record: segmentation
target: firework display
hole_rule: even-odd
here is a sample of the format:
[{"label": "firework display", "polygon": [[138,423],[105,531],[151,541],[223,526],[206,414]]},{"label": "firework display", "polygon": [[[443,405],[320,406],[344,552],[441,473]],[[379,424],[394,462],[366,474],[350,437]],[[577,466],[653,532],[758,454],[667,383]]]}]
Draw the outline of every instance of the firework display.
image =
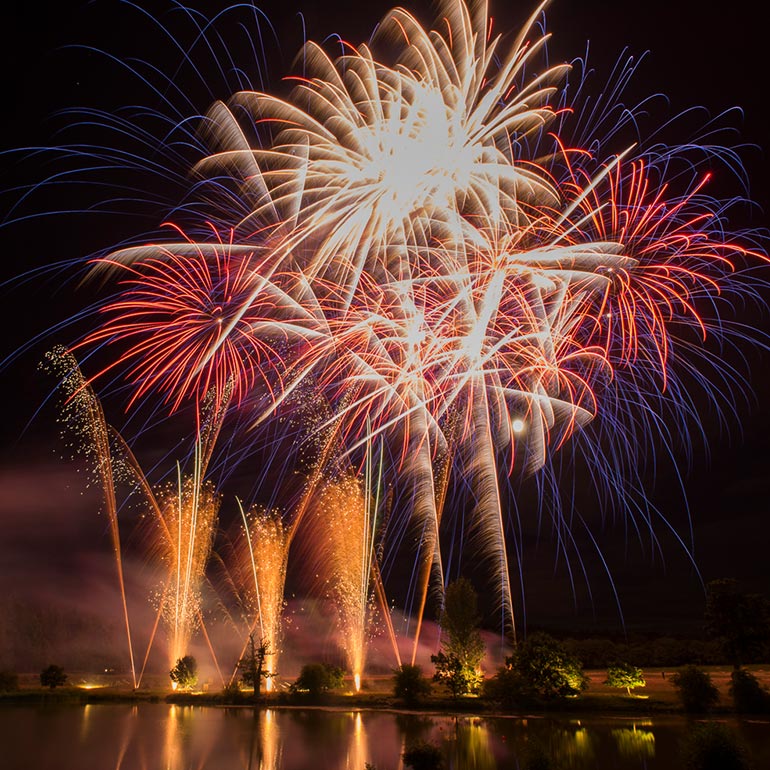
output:
[{"label": "firework display", "polygon": [[[212,544],[220,498],[206,478],[225,419],[232,416],[242,454],[223,452],[222,464],[246,456],[278,469],[265,483],[285,487],[286,456],[311,455],[288,504],[246,507],[240,540],[232,547],[230,572],[249,627],[278,655],[289,547],[297,527],[309,527],[340,618],[345,654],[357,687],[365,664],[369,609],[375,589],[384,598],[381,561],[397,545],[387,537],[378,542],[379,489],[390,489],[397,531],[414,533],[415,654],[430,584],[442,585],[445,576],[444,527],[465,508],[471,535],[465,546],[486,565],[502,609],[504,629],[515,634],[514,576],[518,527],[511,503],[518,480],[546,470],[560,447],[606,415],[602,436],[614,431],[630,449],[604,457],[596,444],[596,467],[634,465],[634,444],[652,432],[654,420],[633,411],[691,409],[678,380],[696,374],[706,336],[725,332],[717,298],[745,291],[734,280],[736,267],[759,256],[749,242],[724,231],[723,205],[706,194],[711,176],[692,163],[675,163],[687,150],[603,140],[568,87],[569,66],[549,66],[539,6],[516,36],[496,34],[486,2],[446,0],[432,29],[400,7],[387,14],[369,44],[346,47],[337,58],[312,41],[302,51],[303,72],[286,98],[246,89],[211,107],[200,131],[209,151],[191,170],[240,202],[229,218],[213,205],[204,238],[177,227],[178,239],[117,250],[92,268],[117,282],[117,291],[101,308],[99,324],[75,349],[106,348],[112,359],[98,374],[122,370],[132,387],[129,409],[157,395],[171,414],[193,403],[197,426],[194,472],[180,477],[157,500],[162,558],[170,576],[158,610],[171,630],[173,659],[184,654],[201,615],[200,588]],[[103,419],[89,406],[93,444],[105,441]],[[115,547],[118,552],[117,510],[112,502]],[[67,386],[89,399],[88,385]],[[293,509],[291,522],[275,512]]]},{"label": "firework display", "polygon": [[243,606],[248,633],[257,633],[270,652],[264,663],[270,676],[265,680],[268,691],[272,688],[272,679],[278,670],[282,641],[282,614],[284,607],[284,590],[290,542],[290,533],[280,514],[273,510],[253,506],[249,511],[241,511],[243,519],[238,538],[235,542],[230,569],[236,580],[236,588]]},{"label": "firework display", "polygon": [[337,614],[343,647],[349,668],[353,674],[355,690],[359,690],[364,669],[372,601],[373,560],[375,556],[376,506],[356,479],[348,477],[335,481],[329,481],[316,495],[314,520],[311,525],[314,532],[316,557],[321,573],[325,575]]},{"label": "firework display", "polygon": [[169,636],[169,659],[172,664],[186,654],[192,634],[200,625],[201,613],[201,586],[211,550],[219,503],[217,495],[209,485],[196,483],[194,477],[184,478],[180,477],[178,486],[169,488],[161,497],[161,524],[163,532],[160,543],[163,549],[160,557],[167,569],[168,579],[160,596],[159,611],[167,627]]}]

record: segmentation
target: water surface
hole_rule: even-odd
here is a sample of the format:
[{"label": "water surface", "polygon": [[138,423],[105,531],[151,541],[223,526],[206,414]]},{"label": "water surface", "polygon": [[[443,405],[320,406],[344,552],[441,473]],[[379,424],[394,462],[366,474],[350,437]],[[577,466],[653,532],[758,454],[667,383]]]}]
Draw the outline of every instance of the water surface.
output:
[{"label": "water surface", "polygon": [[[0,708],[0,767],[6,770],[361,770],[368,761],[379,770],[400,770],[403,766],[400,756],[405,747],[422,740],[440,745],[450,770],[494,770],[500,768],[520,769],[531,752],[546,752],[562,770],[681,770],[679,746],[689,726],[683,716],[648,719],[593,717],[576,719],[532,717],[522,718],[400,714],[389,712],[325,710],[183,707],[163,704],[99,705],[78,706],[10,706]],[[748,743],[758,768],[770,767],[770,722],[727,720],[731,727]]]}]

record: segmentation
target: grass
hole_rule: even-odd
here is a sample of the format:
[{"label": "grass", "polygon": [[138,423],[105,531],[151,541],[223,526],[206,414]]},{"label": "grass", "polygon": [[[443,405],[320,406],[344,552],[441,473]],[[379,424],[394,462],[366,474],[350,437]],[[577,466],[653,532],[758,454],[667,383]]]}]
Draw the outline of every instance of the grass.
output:
[{"label": "grass", "polygon": [[[34,685],[35,677],[21,676],[21,689],[17,692],[0,694],[0,704],[49,703],[104,703],[167,702],[180,704],[222,706],[227,705],[218,689],[211,688],[209,692],[184,693],[155,688],[135,691],[123,683],[104,684],[104,677],[91,686],[88,678],[73,676],[72,681],[79,684],[51,690]],[[682,711],[677,694],[671,679],[677,668],[668,668],[661,670],[644,670],[647,687],[635,689],[629,697],[624,690],[605,687],[606,670],[588,670],[589,688],[579,697],[548,704],[541,709],[525,709],[529,711],[545,710],[563,712],[644,714],[653,713],[677,713]],[[365,689],[358,693],[330,693],[319,702],[311,703],[305,699],[290,696],[287,692],[276,692],[259,698],[259,705],[275,707],[322,705],[328,707],[380,709],[400,708],[401,704],[393,698],[391,676],[370,677],[365,683]],[[481,698],[467,698],[453,699],[437,693],[425,699],[420,707],[409,710],[478,713],[496,711],[495,705]],[[732,712],[732,700],[729,694],[731,668],[726,666],[704,667],[721,693],[717,711]],[[770,687],[770,666],[751,666],[747,669],[766,687]],[[235,705],[254,705],[250,694],[245,692]]]}]

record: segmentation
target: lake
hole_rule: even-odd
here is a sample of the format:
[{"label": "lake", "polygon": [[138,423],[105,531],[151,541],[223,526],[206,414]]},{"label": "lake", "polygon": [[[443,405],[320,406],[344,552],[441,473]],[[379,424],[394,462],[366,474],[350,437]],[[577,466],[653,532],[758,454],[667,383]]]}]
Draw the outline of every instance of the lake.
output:
[{"label": "lake", "polygon": [[[451,770],[493,770],[497,768],[523,768],[525,758],[534,750],[545,751],[563,770],[628,770],[632,769],[680,770],[679,747],[689,725],[684,717],[668,716],[643,719],[624,717],[488,717],[433,715],[358,710],[286,709],[215,708],[143,703],[139,705],[105,704],[78,706],[6,706],[0,708],[0,766],[5,770],[322,770],[363,770],[367,761],[380,770],[401,770],[403,748],[421,740],[440,745]],[[727,719],[728,723],[751,748],[757,768],[770,767],[770,721]]]}]

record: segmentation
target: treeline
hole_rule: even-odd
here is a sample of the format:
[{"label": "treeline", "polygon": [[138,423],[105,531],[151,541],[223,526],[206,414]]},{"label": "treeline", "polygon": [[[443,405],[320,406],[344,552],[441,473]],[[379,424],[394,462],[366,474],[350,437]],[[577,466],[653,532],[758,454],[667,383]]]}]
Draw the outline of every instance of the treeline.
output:
[{"label": "treeline", "polygon": [[[642,637],[622,642],[600,637],[582,638],[566,638],[562,640],[565,647],[589,669],[603,669],[619,659],[643,668],[655,668],[678,667],[686,665],[726,665],[730,663],[726,658],[720,642],[716,640],[666,637]],[[762,656],[750,663],[763,660]]]},{"label": "treeline", "polygon": [[599,637],[581,639],[575,638],[561,639],[566,648],[588,668],[604,668],[616,661],[622,660],[639,667],[679,667],[689,665],[730,665],[737,669],[743,665],[770,662],[770,600],[764,595],[744,592],[735,579],[726,578],[712,581],[706,586],[706,600],[702,637],[697,639],[651,636],[632,638],[621,642]]}]

